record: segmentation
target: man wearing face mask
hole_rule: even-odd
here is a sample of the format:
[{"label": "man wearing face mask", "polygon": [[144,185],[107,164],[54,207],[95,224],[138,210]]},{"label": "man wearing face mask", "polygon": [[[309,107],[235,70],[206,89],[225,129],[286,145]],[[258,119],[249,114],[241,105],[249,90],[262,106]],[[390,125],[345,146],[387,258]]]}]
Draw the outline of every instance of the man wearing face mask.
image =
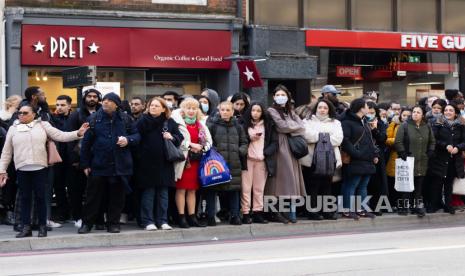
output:
[{"label": "man wearing face mask", "polygon": [[162,98],[166,101],[168,106],[172,111],[178,108],[178,103],[180,96],[179,94],[174,91],[166,91],[162,96]]},{"label": "man wearing face mask", "polygon": [[[70,142],[67,147],[68,153],[68,162],[73,168],[68,175],[69,177],[69,192],[72,217],[75,222],[75,227],[80,227],[82,223],[81,219],[82,217],[82,207],[83,195],[86,187],[87,179],[79,165],[80,157],[80,142]],[[96,89],[92,88],[84,91],[80,108],[71,113],[66,125],[67,131],[72,131],[78,129],[85,122],[87,122],[89,116],[99,110],[101,108],[102,94]]]},{"label": "man wearing face mask", "polygon": [[325,85],[321,90],[321,95],[320,99],[324,99],[328,100],[335,106],[338,119],[340,119],[342,115],[348,108],[348,106],[342,102],[340,102],[336,96],[342,93],[336,89],[335,86],[331,85]]}]

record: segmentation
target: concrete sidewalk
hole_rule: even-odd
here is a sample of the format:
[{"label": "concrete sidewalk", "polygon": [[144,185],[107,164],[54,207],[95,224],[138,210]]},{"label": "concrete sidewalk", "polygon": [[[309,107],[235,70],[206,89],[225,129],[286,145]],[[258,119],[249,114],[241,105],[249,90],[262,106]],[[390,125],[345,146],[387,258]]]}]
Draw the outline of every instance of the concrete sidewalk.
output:
[{"label": "concrete sidewalk", "polygon": [[89,235],[78,235],[74,224],[68,223],[61,228],[56,228],[49,232],[47,238],[37,238],[37,231],[33,231],[34,238],[15,239],[16,232],[12,231],[12,226],[0,225],[0,253],[7,253],[24,251],[86,248],[128,246],[153,245],[199,242],[225,240],[242,240],[285,236],[340,233],[345,232],[372,232],[407,229],[455,226],[465,226],[465,213],[460,212],[455,215],[451,215],[443,213],[429,214],[421,219],[414,215],[402,216],[395,214],[386,214],[375,219],[364,218],[357,221],[349,219],[340,219],[336,221],[312,221],[301,219],[298,223],[285,225],[276,223],[233,226],[225,224],[214,227],[182,229],[177,228],[167,231],[160,230],[152,232],[144,231],[133,224],[123,225],[121,234],[110,234],[105,231],[99,231],[93,230]]}]

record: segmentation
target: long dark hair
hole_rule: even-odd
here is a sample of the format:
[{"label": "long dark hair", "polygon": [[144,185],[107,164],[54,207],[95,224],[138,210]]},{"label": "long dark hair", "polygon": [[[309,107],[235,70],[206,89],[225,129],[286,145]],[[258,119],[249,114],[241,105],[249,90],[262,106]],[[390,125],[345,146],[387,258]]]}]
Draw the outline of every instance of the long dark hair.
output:
[{"label": "long dark hair", "polygon": [[290,92],[284,85],[280,84],[274,89],[273,96],[275,96],[278,91],[284,91],[286,94],[288,98],[288,100],[285,105],[284,107],[283,107],[279,105],[275,103],[277,102],[273,102],[272,108],[276,109],[280,115],[281,118],[284,119],[284,114],[288,114],[291,118],[291,119],[295,119],[294,118],[292,114],[292,105],[291,100],[292,102],[292,97]]},{"label": "long dark hair", "polygon": [[325,103],[328,107],[328,114],[329,118],[334,119],[336,118],[336,111],[334,105],[329,100],[323,98],[319,99],[313,109],[313,114],[315,114],[317,113],[317,109],[320,103]]},{"label": "long dark hair", "polygon": [[239,114],[244,114],[244,112],[248,109],[250,105],[249,100],[246,94],[241,92],[237,92],[239,93],[236,93],[232,96],[230,101],[234,104],[236,101],[243,100],[245,104],[244,109],[239,113],[238,111],[234,110],[234,112],[236,115]]},{"label": "long dark hair", "polygon": [[252,109],[255,105],[260,107],[262,111],[262,115],[260,119],[264,121],[265,126],[269,123],[270,119],[269,115],[263,103],[257,102],[252,102],[249,107],[244,113],[242,118],[243,120],[243,125],[245,130],[248,130],[249,127],[253,128],[252,115],[251,116]]}]

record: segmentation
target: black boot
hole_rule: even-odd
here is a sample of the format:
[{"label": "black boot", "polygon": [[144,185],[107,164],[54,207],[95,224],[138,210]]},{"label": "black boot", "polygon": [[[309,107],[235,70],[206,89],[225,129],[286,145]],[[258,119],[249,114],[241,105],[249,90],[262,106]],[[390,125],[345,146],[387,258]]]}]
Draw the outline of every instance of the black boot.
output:
[{"label": "black boot", "polygon": [[310,212],[307,216],[309,220],[322,220],[325,218],[319,213]]},{"label": "black boot", "polygon": [[269,223],[268,222],[263,216],[262,212],[254,212],[252,216],[253,223],[265,224]]},{"label": "black boot", "polygon": [[47,237],[47,227],[44,225],[40,225],[39,228],[38,237]]},{"label": "black boot", "polygon": [[20,224],[16,224],[14,225],[13,226],[13,230],[16,232],[22,232],[23,226]]},{"label": "black boot", "polygon": [[245,224],[252,224],[252,219],[249,214],[243,214],[242,223]]},{"label": "black boot", "polygon": [[184,214],[180,214],[178,217],[179,221],[178,224],[180,228],[188,228],[190,227],[188,222],[186,220],[186,216]]},{"label": "black boot", "polygon": [[239,216],[233,215],[232,217],[231,215],[230,224],[233,225],[242,225],[242,224],[241,220]]},{"label": "black boot", "polygon": [[86,234],[90,233],[92,229],[92,225],[82,224],[82,225],[78,230],[78,234]]},{"label": "black boot", "polygon": [[21,232],[16,235],[16,239],[17,238],[32,237],[32,233],[31,226],[29,225],[24,225],[24,226],[21,231]]},{"label": "black boot", "polygon": [[204,223],[200,223],[197,219],[196,215],[194,214],[187,216],[187,221],[189,225],[189,226],[194,227],[206,227],[206,225]]},{"label": "black boot", "polygon": [[286,224],[290,223],[289,222],[289,220],[285,218],[282,214],[278,212],[274,212],[272,215],[272,221],[275,222]]},{"label": "black boot", "polygon": [[215,217],[208,217],[207,221],[207,225],[210,226],[214,226],[218,225],[216,223]]},{"label": "black boot", "polygon": [[118,224],[109,224],[108,227],[107,232],[110,233],[120,233],[120,225]]}]

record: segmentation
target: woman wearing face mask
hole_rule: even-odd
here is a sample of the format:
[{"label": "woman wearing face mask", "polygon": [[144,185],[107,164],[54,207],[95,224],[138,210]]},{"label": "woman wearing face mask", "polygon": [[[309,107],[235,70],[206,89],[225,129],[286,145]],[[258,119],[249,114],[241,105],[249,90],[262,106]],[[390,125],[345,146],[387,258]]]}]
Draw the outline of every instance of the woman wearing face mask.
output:
[{"label": "woman wearing face mask", "polygon": [[[376,172],[370,179],[368,186],[368,193],[373,196],[370,202],[370,207],[374,211],[381,196],[388,196],[388,188],[386,170],[386,162],[384,157],[386,150],[387,130],[387,126],[381,120],[379,116],[379,110],[377,105],[373,102],[367,102],[368,109],[366,117],[373,137],[374,142],[379,151],[379,160],[376,166]],[[378,215],[382,215],[382,212],[374,212]]]},{"label": "woman wearing face mask", "polygon": [[444,194],[445,204],[444,211],[455,215],[455,209],[452,205],[452,186],[455,178],[465,178],[464,165],[464,161],[462,153],[465,149],[465,120],[460,115],[460,111],[455,105],[449,104],[444,108],[444,116],[439,118],[432,126],[433,132],[436,139],[436,147],[434,153],[434,157],[430,161],[430,171],[433,177],[432,182],[431,204],[430,206],[432,210],[436,211],[441,208],[442,192],[444,189]]},{"label": "woman wearing face mask", "polygon": [[[300,160],[304,177],[306,190],[310,197],[312,210],[318,206],[318,197],[328,196],[332,195],[332,179],[335,172],[335,168],[340,168],[342,164],[339,147],[343,139],[343,133],[340,121],[336,119],[336,113],[335,108],[330,101],[321,98],[314,107],[311,118],[304,119],[305,129],[305,135],[309,148],[309,154]],[[314,155],[317,143],[320,142],[320,133],[325,133],[329,135],[329,140],[331,144],[333,156],[331,159],[335,160],[335,167],[328,167],[332,171],[325,173],[315,173],[313,161],[318,157]],[[323,210],[319,210],[315,212],[309,212],[307,217],[311,220],[333,220],[337,219],[336,213]]]},{"label": "woman wearing face mask", "polygon": [[435,99],[437,100],[433,101],[431,110],[426,113],[426,118],[429,124],[432,125],[436,122],[438,118],[442,117],[444,109],[447,104],[447,103],[445,100],[441,99]]},{"label": "woman wearing face mask", "polygon": [[344,211],[343,212],[343,217],[358,220],[360,216],[374,218],[374,215],[364,210],[357,212],[359,206],[355,206],[354,195],[360,195],[362,202],[367,196],[367,187],[372,175],[376,173],[376,165],[379,161],[379,151],[375,145],[372,135],[373,122],[369,123],[365,117],[368,111],[368,107],[364,99],[360,98],[354,100],[342,121],[342,125],[344,136],[342,147],[343,152],[350,157],[350,161],[346,159],[343,169],[344,175],[342,189]]},{"label": "woman wearing face mask", "polygon": [[[287,88],[282,85],[278,85],[275,89],[273,95],[274,104],[268,110],[269,113],[276,126],[276,130],[278,133],[278,150],[274,157],[276,161],[276,176],[269,178],[265,190],[265,194],[278,197],[295,199],[306,195],[303,177],[300,165],[297,159],[296,160],[289,148],[288,136],[296,136],[305,134],[305,128],[304,124],[291,107],[291,95]],[[288,220],[282,216],[279,212],[273,214],[272,220],[288,224]],[[296,218],[295,206],[291,205],[291,210],[289,213],[289,220],[295,224]]]},{"label": "woman wearing face mask", "polygon": [[[179,215],[179,225],[181,228],[198,227],[204,227],[205,225],[198,222],[195,214],[196,198],[196,192],[199,188],[199,172],[200,160],[203,153],[209,150],[212,144],[212,139],[209,131],[202,119],[204,117],[201,111],[199,102],[193,98],[185,99],[181,104],[180,109],[173,111],[172,118],[178,123],[180,131],[184,138],[181,144],[181,147],[187,160],[175,163],[176,193],[176,204]],[[188,216],[185,215],[186,203]]]},{"label": "woman wearing face mask", "polygon": [[401,199],[398,203],[398,211],[399,215],[408,215],[409,207],[414,207],[414,210],[418,217],[425,217],[425,211],[422,194],[424,177],[426,174],[428,167],[428,160],[433,154],[435,146],[435,139],[430,125],[424,121],[424,110],[419,106],[415,106],[412,110],[412,114],[411,118],[401,125],[397,132],[394,145],[399,157],[404,160],[406,160],[408,156],[414,157],[414,189],[413,193],[401,193]]},{"label": "woman wearing face mask", "polygon": [[400,125],[405,122],[410,118],[411,114],[411,109],[404,107],[401,112],[399,116],[395,116],[392,120],[387,130],[387,136],[386,145],[389,149],[390,153],[389,152],[389,157],[386,168],[387,177],[388,183],[389,195],[389,199],[391,206],[396,207],[397,201],[399,197],[398,192],[394,189],[395,181],[395,161],[398,157],[397,152],[394,147],[395,138]]},{"label": "woman wearing face mask", "polygon": [[204,115],[204,122],[206,122],[212,111],[212,108],[211,103],[208,97],[204,96],[195,96],[195,98],[199,101],[200,105],[200,109]]},{"label": "woman wearing face mask", "polygon": [[22,195],[21,202],[21,222],[23,227],[20,233],[15,237],[20,238],[32,236],[31,225],[31,204],[33,196],[38,210],[39,230],[38,237],[47,237],[47,230],[46,226],[47,214],[45,198],[46,194],[45,187],[48,180],[48,165],[46,143],[48,138],[61,142],[70,142],[78,139],[83,136],[89,127],[89,123],[84,123],[78,131],[68,132],[63,132],[53,127],[47,122],[35,119],[38,111],[29,105],[23,105],[18,112],[19,119],[15,121],[9,129],[0,159],[0,188],[6,183],[7,175],[7,168],[13,158],[17,173],[17,184]]}]

